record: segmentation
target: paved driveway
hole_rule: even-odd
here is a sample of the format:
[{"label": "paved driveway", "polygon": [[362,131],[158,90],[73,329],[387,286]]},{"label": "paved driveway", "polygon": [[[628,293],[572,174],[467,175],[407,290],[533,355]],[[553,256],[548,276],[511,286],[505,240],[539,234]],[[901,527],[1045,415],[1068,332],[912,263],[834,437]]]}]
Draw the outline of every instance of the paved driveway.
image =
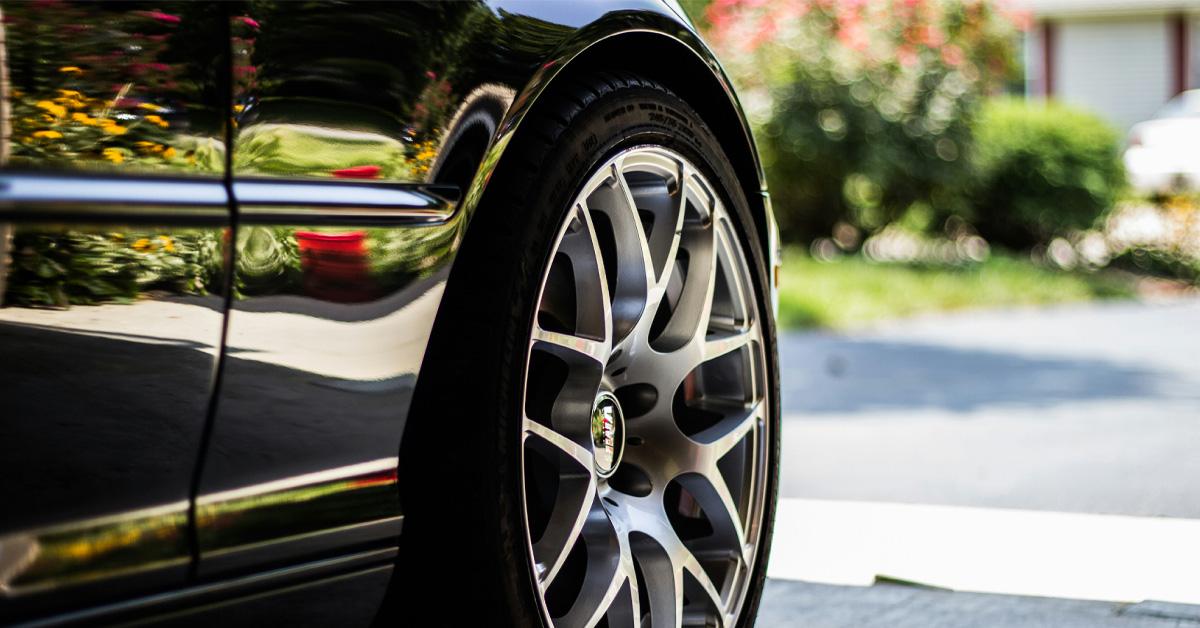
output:
[{"label": "paved driveway", "polygon": [[[1196,601],[1194,571],[1200,522],[1200,298],[1159,303],[1125,303],[966,313],[895,322],[849,334],[787,333],[781,336],[784,437],[780,512],[760,626],[1198,626],[1200,607],[1141,600]],[[867,585],[880,575],[971,591],[1023,594],[997,595]]]},{"label": "paved driveway", "polygon": [[781,339],[784,427],[782,497],[880,501],[1135,515],[1200,518],[1200,299],[1155,303],[1119,303],[955,314],[893,323],[853,334],[785,333]]}]

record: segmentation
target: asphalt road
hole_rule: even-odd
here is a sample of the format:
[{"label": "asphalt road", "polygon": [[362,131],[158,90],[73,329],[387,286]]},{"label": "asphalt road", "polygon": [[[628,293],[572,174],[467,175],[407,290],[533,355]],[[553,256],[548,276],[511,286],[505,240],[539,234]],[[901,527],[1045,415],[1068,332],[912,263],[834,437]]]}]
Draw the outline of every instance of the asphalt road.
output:
[{"label": "asphalt road", "polygon": [[[1192,579],[1191,558],[1177,559],[1200,512],[1200,298],[1157,303],[1125,303],[963,313],[894,322],[846,334],[788,332],[782,335],[783,449],[781,495],[794,512],[778,521],[771,566],[776,579],[769,582],[758,623],[762,627],[978,626],[1200,626],[1200,606],[1138,600],[1193,599],[1179,592]],[[872,573],[952,586],[960,592],[888,584],[865,587]],[[1029,591],[1032,595],[1001,595],[968,591]]]},{"label": "asphalt road", "polygon": [[783,405],[783,451],[781,497],[894,502],[1093,513],[1200,518],[1200,298],[1156,303],[1085,304],[1043,309],[972,312],[902,321],[847,334],[785,332],[781,338]]},{"label": "asphalt road", "polygon": [[777,580],[768,583],[756,627],[761,628],[957,628],[965,627],[1014,628],[1194,628],[1200,624],[1200,607],[1156,602],[1131,604],[1038,597],[951,592],[925,588],[884,584],[868,587],[850,587]]}]

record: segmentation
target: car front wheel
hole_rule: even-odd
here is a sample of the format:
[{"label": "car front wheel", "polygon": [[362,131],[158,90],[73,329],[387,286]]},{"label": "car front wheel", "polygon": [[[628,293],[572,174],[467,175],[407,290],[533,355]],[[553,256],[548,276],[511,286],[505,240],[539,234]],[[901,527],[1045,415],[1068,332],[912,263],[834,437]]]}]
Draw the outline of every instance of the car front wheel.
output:
[{"label": "car front wheel", "polygon": [[[778,464],[778,429],[774,347],[761,248],[744,198],[724,152],[695,112],[663,86],[634,75],[611,75],[562,87],[523,123],[515,159],[503,161],[463,244],[429,354],[430,377],[423,371],[402,458],[408,555],[400,568],[417,574],[438,570],[474,602],[445,609],[440,619],[551,626],[751,626],[763,586]],[[406,592],[429,591],[435,579],[402,578]],[[435,453],[438,440],[453,447]]]}]

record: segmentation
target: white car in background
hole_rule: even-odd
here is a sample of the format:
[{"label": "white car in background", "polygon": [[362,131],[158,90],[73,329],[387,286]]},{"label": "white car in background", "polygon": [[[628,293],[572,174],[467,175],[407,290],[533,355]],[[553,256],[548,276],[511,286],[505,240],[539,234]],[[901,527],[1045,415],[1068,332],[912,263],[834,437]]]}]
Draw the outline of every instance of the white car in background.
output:
[{"label": "white car in background", "polygon": [[1172,99],[1151,119],[1134,125],[1130,131],[1124,162],[1132,186],[1139,192],[1155,194],[1200,189],[1200,88],[1181,93]]}]

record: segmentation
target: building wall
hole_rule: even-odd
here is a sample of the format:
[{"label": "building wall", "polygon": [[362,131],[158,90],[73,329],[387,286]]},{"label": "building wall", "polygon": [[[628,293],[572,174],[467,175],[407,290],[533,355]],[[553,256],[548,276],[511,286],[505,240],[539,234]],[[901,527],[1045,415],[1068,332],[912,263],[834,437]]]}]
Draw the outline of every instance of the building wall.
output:
[{"label": "building wall", "polygon": [[1174,92],[1172,68],[1172,39],[1169,20],[1164,16],[1096,19],[1064,19],[1056,23],[1053,59],[1053,96],[1060,101],[1094,110],[1122,130],[1151,117]]},{"label": "building wall", "polygon": [[1039,0],[1044,6],[1033,6],[1039,22],[1025,37],[1024,50],[1027,95],[1042,97],[1049,96],[1057,100],[1092,110],[1122,129],[1150,117],[1170,98],[1182,89],[1200,89],[1200,6],[1189,9],[1154,5],[1137,10],[1132,0],[1114,0],[1100,10],[1088,0]]}]

